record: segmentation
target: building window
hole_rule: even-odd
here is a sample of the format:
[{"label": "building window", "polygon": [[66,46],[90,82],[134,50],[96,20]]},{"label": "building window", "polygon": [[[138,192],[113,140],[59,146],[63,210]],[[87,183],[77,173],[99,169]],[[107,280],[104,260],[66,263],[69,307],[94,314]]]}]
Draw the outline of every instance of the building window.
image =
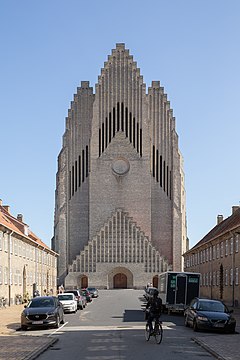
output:
[{"label": "building window", "polygon": [[239,244],[238,246],[239,242],[239,234],[237,234],[235,240],[235,252],[238,253],[239,249]]},{"label": "building window", "polygon": [[231,267],[230,272],[230,284],[232,287],[233,283],[233,270]]},{"label": "building window", "polygon": [[232,256],[233,252],[233,238],[231,238],[230,241],[230,253]]},{"label": "building window", "polygon": [[200,264],[202,264],[202,259],[203,261],[202,256],[202,251],[200,251]]},{"label": "building window", "polygon": [[212,248],[210,245],[209,252],[209,261],[213,260],[212,259]]},{"label": "building window", "polygon": [[223,240],[220,245],[220,256],[223,257]]},{"label": "building window", "polygon": [[225,284],[227,287],[228,283],[228,269],[226,269],[225,272]]},{"label": "building window", "polygon": [[216,284],[216,274],[214,270],[213,275],[213,286],[217,285]]},{"label": "building window", "polygon": [[216,285],[219,286],[219,271],[217,271],[216,274]]},{"label": "building window", "polygon": [[213,261],[216,257],[216,247],[217,246],[213,245]]},{"label": "building window", "polygon": [[226,239],[225,246],[225,256],[229,255],[228,254],[228,239]]},{"label": "building window", "polygon": [[8,284],[8,269],[6,266],[4,269],[4,283],[7,284]]},{"label": "building window", "polygon": [[238,266],[235,270],[235,285],[238,285],[239,284],[238,275]]},{"label": "building window", "polygon": [[217,260],[219,257],[219,244],[217,244],[217,250],[216,248],[217,255],[216,253]]}]

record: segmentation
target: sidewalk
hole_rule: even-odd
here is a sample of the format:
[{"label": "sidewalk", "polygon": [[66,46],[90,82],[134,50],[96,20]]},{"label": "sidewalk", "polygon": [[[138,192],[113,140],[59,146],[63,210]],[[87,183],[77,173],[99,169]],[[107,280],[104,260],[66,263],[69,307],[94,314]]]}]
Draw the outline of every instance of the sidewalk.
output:
[{"label": "sidewalk", "polygon": [[[21,335],[16,331],[20,329],[20,321],[21,313],[23,309],[23,305],[14,305],[0,310],[0,360],[31,360],[36,359],[39,354],[40,354],[57,341],[57,338],[42,336],[27,336]],[[234,317],[236,318],[237,322],[236,334],[225,334],[199,333],[193,333],[192,339],[218,359],[221,360],[240,360],[240,353],[239,349],[240,337],[240,309],[234,309]]]},{"label": "sidewalk", "polygon": [[22,336],[16,331],[20,329],[20,323],[21,313],[24,307],[23,305],[13,305],[10,307],[0,309],[0,360],[33,360],[37,358],[37,356],[57,341],[57,338],[54,338],[42,336]]}]

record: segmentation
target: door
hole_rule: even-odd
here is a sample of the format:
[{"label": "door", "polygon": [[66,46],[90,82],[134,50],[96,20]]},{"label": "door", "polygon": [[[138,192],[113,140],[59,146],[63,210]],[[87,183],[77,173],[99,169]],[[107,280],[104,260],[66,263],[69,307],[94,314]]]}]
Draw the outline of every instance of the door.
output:
[{"label": "door", "polygon": [[122,289],[127,288],[127,277],[126,275],[122,273],[120,273],[116,274],[113,278],[113,287],[116,288]]},{"label": "door", "polygon": [[88,286],[88,280],[87,276],[85,276],[81,278],[81,288],[87,288]]},{"label": "door", "polygon": [[186,287],[187,277],[186,275],[182,276],[183,275],[177,275],[176,278],[176,294],[175,292],[176,299],[175,303],[178,304],[186,304]]},{"label": "door", "polygon": [[157,275],[153,277],[153,287],[158,288],[158,275]]}]

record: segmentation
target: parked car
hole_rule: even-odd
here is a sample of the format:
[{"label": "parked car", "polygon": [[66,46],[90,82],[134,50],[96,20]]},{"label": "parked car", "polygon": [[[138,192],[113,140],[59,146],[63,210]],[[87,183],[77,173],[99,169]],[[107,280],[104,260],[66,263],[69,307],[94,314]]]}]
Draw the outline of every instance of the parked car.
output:
[{"label": "parked car", "polygon": [[75,296],[77,301],[77,305],[78,309],[82,309],[81,310],[85,307],[85,302],[81,294],[80,295],[80,291],[76,289],[72,289],[74,290],[65,290],[64,293],[73,293]]},{"label": "parked car", "polygon": [[185,311],[184,315],[185,319],[185,326],[192,326],[194,331],[197,331],[201,329],[206,330],[219,330],[224,332],[235,333],[236,324],[236,320],[232,315],[232,310],[230,311],[227,307],[222,301],[198,298],[194,298],[191,302],[189,306]]},{"label": "parked car", "polygon": [[94,287],[88,287],[87,290],[91,294],[93,298],[97,298],[99,296],[98,289]]},{"label": "parked car", "polygon": [[59,300],[62,304],[64,312],[72,312],[76,313],[77,311],[78,306],[76,298],[74,294],[72,293],[60,293],[62,294],[58,294],[58,296],[57,296]]},{"label": "parked car", "polygon": [[89,291],[85,288],[83,289],[81,289],[81,291],[84,295],[86,298],[87,302],[91,302],[92,300],[92,296]]},{"label": "parked car", "polygon": [[31,299],[28,304],[24,306],[24,309],[21,315],[21,326],[22,330],[27,330],[28,328],[41,327],[48,327],[52,326],[56,328],[60,327],[60,323],[64,323],[64,314],[63,307],[57,297],[53,296],[44,296],[40,297],[36,297]]}]

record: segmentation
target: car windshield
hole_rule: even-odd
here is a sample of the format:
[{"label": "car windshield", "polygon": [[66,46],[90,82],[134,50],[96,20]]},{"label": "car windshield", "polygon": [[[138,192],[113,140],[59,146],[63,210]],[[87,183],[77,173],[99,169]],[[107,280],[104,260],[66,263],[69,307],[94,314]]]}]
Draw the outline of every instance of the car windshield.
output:
[{"label": "car windshield", "polygon": [[216,302],[200,301],[197,308],[198,310],[203,311],[221,312],[225,312],[225,308],[223,304],[220,302]]},{"label": "car windshield", "polygon": [[60,294],[62,295],[58,295],[58,299],[61,301],[62,300],[73,300],[73,295],[71,294],[66,295],[64,294]]},{"label": "car windshield", "polygon": [[54,305],[54,300],[51,298],[35,298],[31,301],[30,302],[28,306],[29,308],[46,307],[53,307]]}]

